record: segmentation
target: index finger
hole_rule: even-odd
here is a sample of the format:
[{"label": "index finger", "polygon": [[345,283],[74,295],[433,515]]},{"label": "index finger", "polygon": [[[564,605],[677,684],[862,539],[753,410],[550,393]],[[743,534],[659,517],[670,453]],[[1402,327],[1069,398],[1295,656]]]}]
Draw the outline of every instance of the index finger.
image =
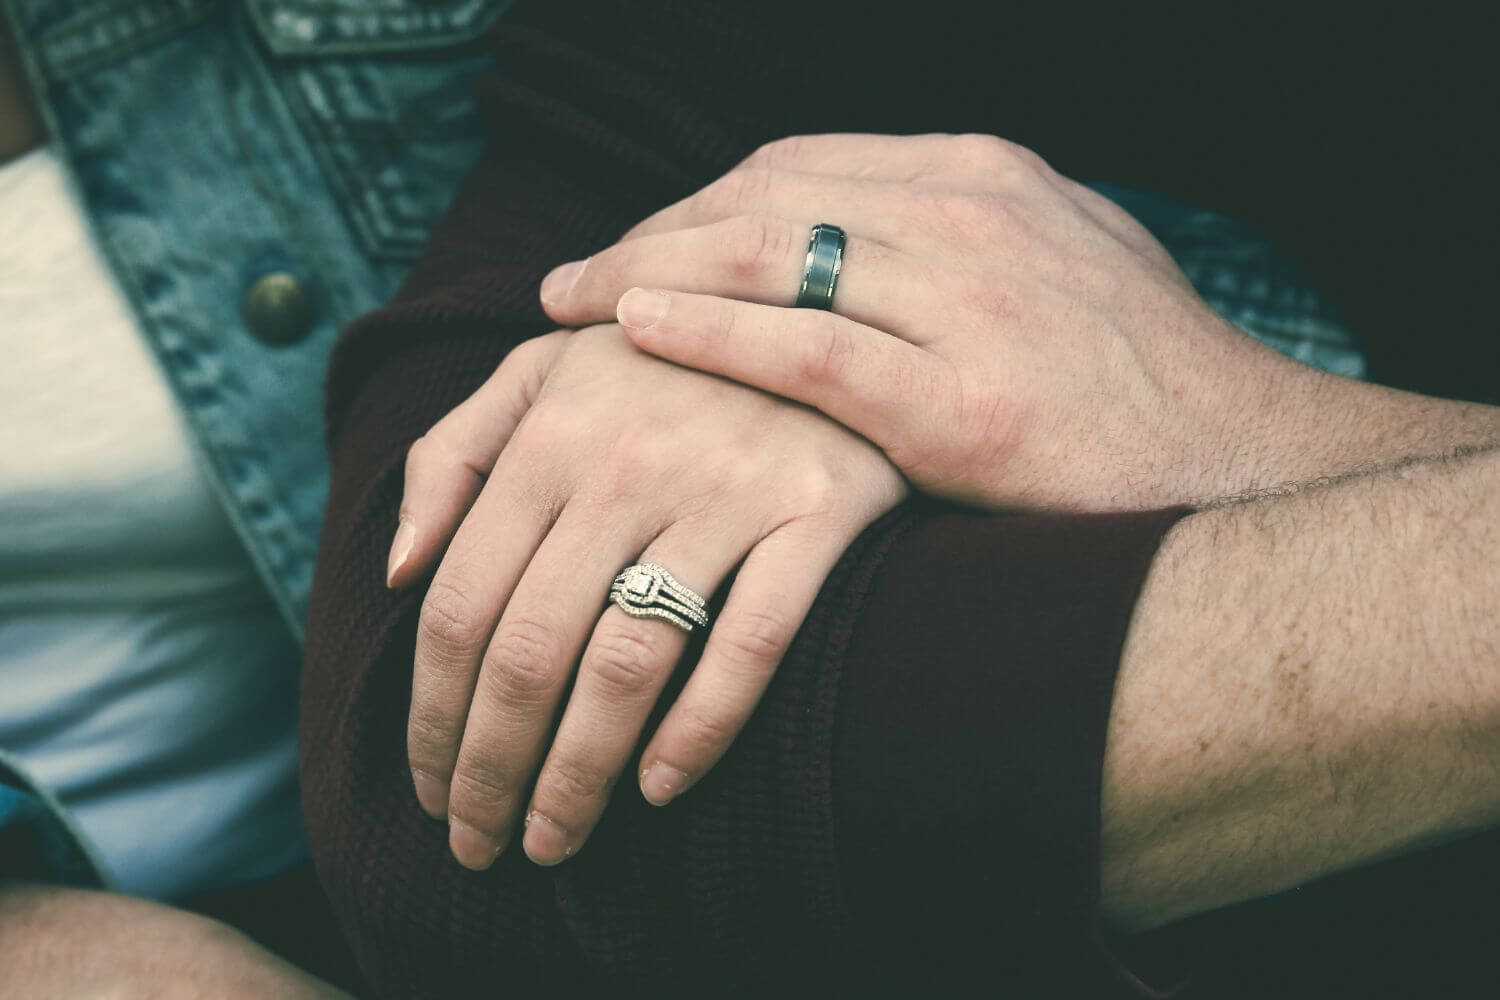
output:
[{"label": "index finger", "polygon": [[766,215],[789,219],[816,218],[890,246],[898,246],[920,240],[920,231],[913,224],[919,209],[915,195],[904,186],[876,180],[864,180],[785,170],[774,170],[751,163],[734,169],[697,192],[653,214],[623,234],[620,243],[647,235],[699,227],[741,215]]},{"label": "index finger", "polygon": [[501,453],[536,398],[547,373],[570,332],[562,330],[523,343],[514,348],[478,390],[443,417],[408,449],[397,533],[392,543],[387,566],[387,586],[400,587],[410,584],[437,559],[478,496]]}]

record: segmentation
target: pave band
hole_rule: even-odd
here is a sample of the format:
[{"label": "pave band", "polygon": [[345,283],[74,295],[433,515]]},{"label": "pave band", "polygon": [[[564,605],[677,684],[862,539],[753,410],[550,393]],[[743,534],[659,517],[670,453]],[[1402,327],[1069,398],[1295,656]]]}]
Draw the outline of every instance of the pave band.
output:
[{"label": "pave band", "polygon": [[609,592],[609,600],[626,613],[634,617],[651,617],[665,620],[688,632],[692,632],[695,626],[706,627],[709,621],[705,600],[691,589],[680,583],[661,565],[647,562],[630,565],[615,578]]},{"label": "pave band", "polygon": [[795,304],[798,308],[812,308],[831,310],[834,293],[841,269],[847,234],[839,227],[824,222],[812,228],[800,289]]}]

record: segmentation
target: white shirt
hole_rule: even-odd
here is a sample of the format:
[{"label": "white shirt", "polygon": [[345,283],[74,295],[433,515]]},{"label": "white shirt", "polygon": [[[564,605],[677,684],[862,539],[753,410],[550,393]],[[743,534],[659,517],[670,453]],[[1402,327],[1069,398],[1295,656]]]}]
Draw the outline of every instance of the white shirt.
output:
[{"label": "white shirt", "polygon": [[119,889],[163,898],[209,891],[272,874],[296,862],[304,852],[296,794],[295,707],[299,653],[195,458],[190,431],[128,306],[94,243],[55,154],[43,148],[0,168],[0,746],[61,801]]}]

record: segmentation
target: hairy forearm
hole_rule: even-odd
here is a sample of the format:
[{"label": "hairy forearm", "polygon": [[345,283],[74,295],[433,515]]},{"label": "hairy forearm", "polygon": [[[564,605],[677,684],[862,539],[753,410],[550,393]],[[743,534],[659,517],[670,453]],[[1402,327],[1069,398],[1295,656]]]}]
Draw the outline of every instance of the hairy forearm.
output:
[{"label": "hairy forearm", "polygon": [[1230,379],[1228,387],[1199,386],[1196,391],[1213,400],[1211,429],[1204,438],[1213,442],[1212,460],[1196,462],[1202,474],[1194,497],[1203,505],[1217,505],[1284,490],[1291,485],[1371,472],[1414,456],[1431,457],[1500,443],[1500,407],[1435,398],[1332,375],[1284,357],[1248,338],[1236,338],[1218,345],[1227,354],[1221,364],[1205,366]]},{"label": "hairy forearm", "polygon": [[1467,456],[1416,461],[1270,498],[1201,513],[1180,522],[1161,551],[1136,612],[1120,670],[1108,737],[1103,796],[1102,889],[1105,914],[1121,930],[1140,930],[1494,824],[1500,815],[1500,452],[1479,450]]}]

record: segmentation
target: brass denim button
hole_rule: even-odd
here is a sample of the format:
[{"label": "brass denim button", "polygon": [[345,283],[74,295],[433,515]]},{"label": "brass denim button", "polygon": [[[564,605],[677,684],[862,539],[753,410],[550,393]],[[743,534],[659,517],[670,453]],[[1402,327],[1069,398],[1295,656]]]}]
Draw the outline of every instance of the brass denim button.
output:
[{"label": "brass denim button", "polygon": [[275,272],[262,276],[249,287],[244,300],[244,318],[252,334],[263,343],[276,346],[292,344],[306,336],[313,326],[314,312],[311,298],[300,281],[292,275],[284,272]]}]

